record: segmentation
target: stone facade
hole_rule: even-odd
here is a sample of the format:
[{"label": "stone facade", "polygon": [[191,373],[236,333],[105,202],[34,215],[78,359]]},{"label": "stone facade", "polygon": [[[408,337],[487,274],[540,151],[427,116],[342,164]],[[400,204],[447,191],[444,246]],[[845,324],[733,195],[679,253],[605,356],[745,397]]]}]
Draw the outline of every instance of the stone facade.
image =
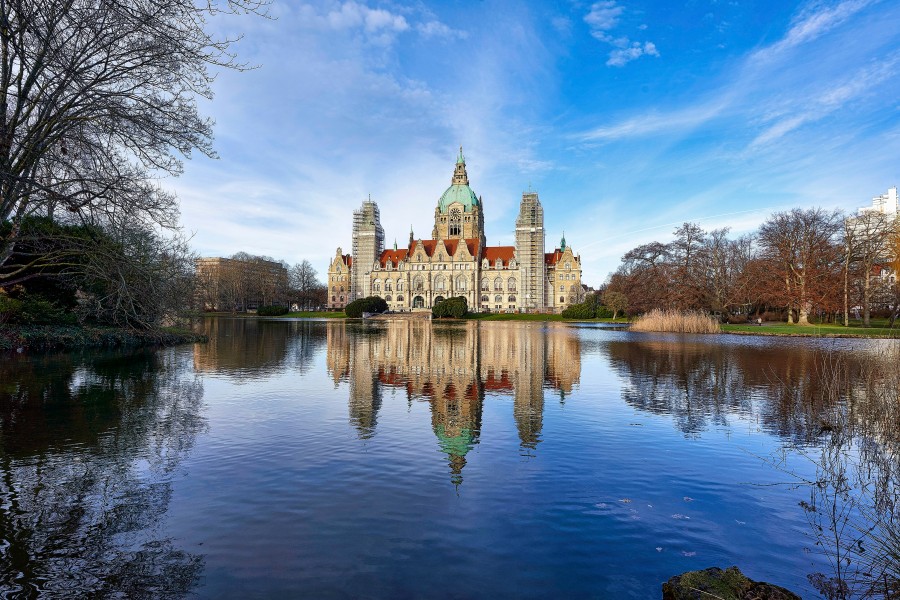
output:
[{"label": "stone facade", "polygon": [[[383,297],[393,311],[428,310],[438,301],[452,297],[465,296],[471,311],[512,312],[559,312],[569,305],[583,300],[580,257],[562,240],[561,246],[549,254],[544,252],[543,212],[536,192],[526,192],[523,196],[517,226],[516,246],[488,246],[484,230],[483,201],[469,187],[465,159],[460,148],[450,186],[439,199],[435,211],[431,239],[416,238],[411,230],[408,244],[405,248],[382,249],[384,236],[377,205],[369,198],[354,214],[352,255],[343,255],[339,247],[328,269],[329,308],[339,308],[353,300],[372,295]],[[350,286],[341,286],[350,270]]]}]

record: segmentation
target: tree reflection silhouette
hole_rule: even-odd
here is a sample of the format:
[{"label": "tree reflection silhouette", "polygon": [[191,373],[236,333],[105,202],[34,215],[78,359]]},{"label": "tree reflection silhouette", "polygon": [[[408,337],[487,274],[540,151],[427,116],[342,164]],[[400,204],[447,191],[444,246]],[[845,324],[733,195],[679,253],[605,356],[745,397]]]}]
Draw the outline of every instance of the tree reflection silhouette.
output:
[{"label": "tree reflection silhouette", "polygon": [[171,498],[171,476],[205,425],[200,410],[204,389],[190,374],[190,355],[181,348],[156,353],[62,355],[33,358],[13,357],[0,365],[0,490],[0,530],[3,542],[0,552],[0,586],[8,591],[8,597],[102,597],[163,598],[182,597],[194,587],[203,569],[203,556],[186,552],[158,533]]}]

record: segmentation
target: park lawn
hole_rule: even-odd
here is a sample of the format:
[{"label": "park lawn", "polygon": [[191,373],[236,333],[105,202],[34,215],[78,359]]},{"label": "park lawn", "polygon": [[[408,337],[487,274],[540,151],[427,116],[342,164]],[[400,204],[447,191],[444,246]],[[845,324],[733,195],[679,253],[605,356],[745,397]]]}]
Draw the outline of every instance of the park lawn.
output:
[{"label": "park lawn", "polygon": [[900,337],[900,328],[888,329],[886,320],[873,320],[873,327],[866,328],[852,322],[848,328],[840,324],[814,324],[806,326],[792,325],[785,323],[766,323],[761,326],[749,324],[742,324],[736,325],[724,324],[720,327],[724,333],[746,333],[760,335],[812,336],[834,337],[838,336],[855,337]]}]

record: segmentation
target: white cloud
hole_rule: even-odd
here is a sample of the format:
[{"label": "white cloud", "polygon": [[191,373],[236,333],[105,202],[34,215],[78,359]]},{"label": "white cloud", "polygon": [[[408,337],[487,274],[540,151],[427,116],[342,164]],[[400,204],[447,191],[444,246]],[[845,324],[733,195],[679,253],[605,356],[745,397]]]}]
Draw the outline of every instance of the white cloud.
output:
[{"label": "white cloud", "polygon": [[605,65],[620,67],[644,55],[655,56],[660,56],[655,46],[652,42],[647,42],[642,45],[638,42],[633,42],[631,46],[627,48],[614,50],[610,53],[609,58]]},{"label": "white cloud", "polygon": [[620,6],[613,0],[607,0],[593,4],[589,13],[584,17],[584,21],[591,27],[593,35],[613,29],[618,24],[619,18],[624,11],[624,7]]},{"label": "white cloud", "polygon": [[[778,115],[776,122],[768,127],[751,142],[750,148],[754,149],[776,140],[808,123],[817,121],[840,109],[847,103],[860,97],[870,90],[896,76],[900,55],[895,54],[889,59],[860,70],[851,77],[841,83],[827,87],[815,97],[802,104],[791,103],[788,108],[773,112]],[[763,120],[776,120],[772,117]]]},{"label": "white cloud", "polygon": [[467,39],[468,33],[460,30],[454,29],[436,20],[432,20],[425,23],[421,23],[416,26],[417,31],[424,37],[429,38],[441,38],[448,39],[452,38]]},{"label": "white cloud", "polygon": [[814,40],[843,23],[861,10],[879,0],[845,0],[832,7],[822,8],[819,4],[815,3],[805,10],[800,12],[794,19],[791,27],[785,36],[778,42],[756,52],[750,59],[762,61],[773,59],[789,49]]},{"label": "white cloud", "polygon": [[[584,20],[589,26],[592,37],[615,48],[610,51],[606,66],[621,67],[642,56],[660,56],[654,42],[643,42],[631,41],[627,35],[614,35],[610,32],[619,25],[620,18],[626,9],[614,0],[606,0],[594,3]],[[646,29],[647,25],[643,24],[637,28],[642,31]]]}]

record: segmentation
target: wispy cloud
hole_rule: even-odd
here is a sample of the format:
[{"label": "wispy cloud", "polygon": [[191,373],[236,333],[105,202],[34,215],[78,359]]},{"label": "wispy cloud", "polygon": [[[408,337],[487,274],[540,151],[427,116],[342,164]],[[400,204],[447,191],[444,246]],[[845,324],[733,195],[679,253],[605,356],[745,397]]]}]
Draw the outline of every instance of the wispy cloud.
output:
[{"label": "wispy cloud", "polygon": [[846,21],[857,13],[880,0],[844,0],[833,6],[824,6],[820,3],[813,3],[796,15],[788,32],[776,43],[761,49],[750,56],[752,61],[767,61],[779,56],[784,52],[799,45],[815,40]]},{"label": "wispy cloud", "polygon": [[579,135],[579,139],[590,142],[599,141],[612,141],[621,139],[643,137],[663,133],[667,133],[688,130],[700,125],[714,118],[721,113],[728,104],[724,99],[720,98],[703,105],[690,107],[682,110],[667,113],[655,112],[628,118],[617,123],[595,128]]},{"label": "wispy cloud", "polygon": [[[649,41],[643,42],[633,41],[626,35],[619,35],[613,34],[613,30],[617,28],[625,8],[613,0],[603,0],[592,5],[584,20],[589,26],[591,35],[598,40],[614,47],[608,54],[607,66],[621,67],[642,56],[660,56],[655,44]],[[638,29],[642,30],[646,29],[646,25],[641,25]]]},{"label": "wispy cloud", "polygon": [[791,102],[790,109],[784,109],[780,116],[751,142],[750,148],[755,149],[770,143],[807,124],[824,118],[888,80],[896,77],[900,60],[900,55],[894,54],[888,59],[859,70],[849,78],[835,85],[830,85],[814,97],[803,103],[798,104]]}]

